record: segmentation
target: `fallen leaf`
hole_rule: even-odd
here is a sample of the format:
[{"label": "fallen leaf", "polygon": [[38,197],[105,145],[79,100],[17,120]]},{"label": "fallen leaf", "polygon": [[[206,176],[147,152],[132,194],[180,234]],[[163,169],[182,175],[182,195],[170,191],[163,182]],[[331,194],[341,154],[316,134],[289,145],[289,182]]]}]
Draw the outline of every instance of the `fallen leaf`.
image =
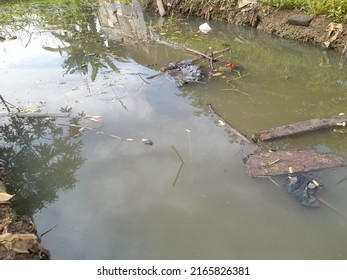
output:
[{"label": "fallen leaf", "polygon": [[0,195],[0,203],[5,203],[9,201],[14,195],[11,195],[7,193],[1,192]]},{"label": "fallen leaf", "polygon": [[218,120],[218,123],[220,126],[224,126],[225,124],[222,120]]},{"label": "fallen leaf", "polygon": [[313,178],[312,182],[317,186],[319,186],[319,183],[315,180]]},{"label": "fallen leaf", "polygon": [[219,77],[224,75],[224,73],[222,72],[215,72],[217,73],[213,73],[212,76],[215,77]]},{"label": "fallen leaf", "polygon": [[4,235],[0,235],[0,245],[2,245],[8,250],[15,251],[13,252],[20,253],[26,253],[35,252],[39,250],[41,246],[40,245],[38,241],[37,236],[33,234],[2,234]]}]

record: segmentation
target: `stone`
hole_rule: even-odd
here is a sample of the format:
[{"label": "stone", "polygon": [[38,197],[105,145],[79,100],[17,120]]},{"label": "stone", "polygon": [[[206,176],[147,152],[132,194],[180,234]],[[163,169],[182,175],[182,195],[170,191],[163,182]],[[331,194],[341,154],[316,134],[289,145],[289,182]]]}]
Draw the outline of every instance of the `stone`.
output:
[{"label": "stone", "polygon": [[308,27],[310,23],[314,17],[312,16],[307,15],[303,14],[296,14],[289,17],[287,22],[291,25],[304,26]]}]

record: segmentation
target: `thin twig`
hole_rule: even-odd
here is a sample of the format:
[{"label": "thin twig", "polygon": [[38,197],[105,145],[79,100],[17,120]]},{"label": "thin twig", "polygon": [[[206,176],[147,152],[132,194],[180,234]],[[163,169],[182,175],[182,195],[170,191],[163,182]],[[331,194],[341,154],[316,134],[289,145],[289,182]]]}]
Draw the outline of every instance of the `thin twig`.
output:
[{"label": "thin twig", "polygon": [[5,106],[9,114],[11,111],[8,106],[6,101],[4,99],[0,93],[0,98],[3,103]]},{"label": "thin twig", "polygon": [[177,150],[172,144],[171,146],[172,148],[180,159],[183,164],[185,165],[183,158],[181,156]]},{"label": "thin twig", "polygon": [[177,174],[173,183],[173,185],[174,187],[176,183],[181,172],[182,168],[184,164],[182,161],[181,164]]},{"label": "thin twig", "polygon": [[[139,77],[147,84],[149,84],[149,82],[142,78],[141,74],[138,74]],[[148,80],[148,77],[147,78]]]},{"label": "thin twig", "polygon": [[347,180],[347,177],[344,178],[336,183],[335,185],[338,185],[346,180]]},{"label": "thin twig", "polygon": [[50,229],[46,231],[40,235],[40,238],[42,238],[42,236],[43,236],[51,231],[58,226],[56,225],[54,226]]},{"label": "thin twig", "polygon": [[329,208],[333,211],[341,216],[346,219],[347,219],[347,217],[339,211],[333,206],[320,197],[317,197],[317,200]]}]

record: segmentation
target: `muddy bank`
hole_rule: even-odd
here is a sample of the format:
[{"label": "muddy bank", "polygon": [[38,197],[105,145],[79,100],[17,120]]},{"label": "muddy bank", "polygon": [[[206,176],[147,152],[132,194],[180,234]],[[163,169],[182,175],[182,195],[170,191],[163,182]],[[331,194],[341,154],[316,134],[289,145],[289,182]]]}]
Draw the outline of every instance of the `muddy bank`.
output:
[{"label": "muddy bank", "polygon": [[48,251],[41,246],[40,242],[40,238],[37,234],[36,228],[31,217],[19,215],[15,212],[10,203],[11,195],[7,194],[4,183],[0,180],[0,260],[46,260],[50,258]]},{"label": "muddy bank", "polygon": [[[262,5],[254,1],[238,1],[241,2],[254,2],[256,3],[250,3],[244,6],[240,5],[230,5],[217,2],[218,3],[209,2],[192,4],[188,1],[179,1],[163,0],[163,8],[166,16],[174,15],[175,16],[195,16],[203,18],[206,20],[217,20],[244,26],[251,26],[259,30],[282,37],[319,45],[347,54],[347,23],[335,23],[332,19],[325,15],[311,16],[295,10],[283,10],[276,8]],[[146,4],[146,8],[154,11],[159,14],[163,14],[163,10],[158,8],[157,1],[147,0]]]}]

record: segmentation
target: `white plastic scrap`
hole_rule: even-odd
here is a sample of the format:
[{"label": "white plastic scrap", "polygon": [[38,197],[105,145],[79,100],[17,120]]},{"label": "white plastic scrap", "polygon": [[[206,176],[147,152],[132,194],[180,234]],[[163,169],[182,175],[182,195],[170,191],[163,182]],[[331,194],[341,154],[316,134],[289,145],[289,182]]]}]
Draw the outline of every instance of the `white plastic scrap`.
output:
[{"label": "white plastic scrap", "polygon": [[205,33],[205,34],[212,30],[210,26],[209,27],[208,23],[205,23],[199,26],[199,28],[200,32]]}]

